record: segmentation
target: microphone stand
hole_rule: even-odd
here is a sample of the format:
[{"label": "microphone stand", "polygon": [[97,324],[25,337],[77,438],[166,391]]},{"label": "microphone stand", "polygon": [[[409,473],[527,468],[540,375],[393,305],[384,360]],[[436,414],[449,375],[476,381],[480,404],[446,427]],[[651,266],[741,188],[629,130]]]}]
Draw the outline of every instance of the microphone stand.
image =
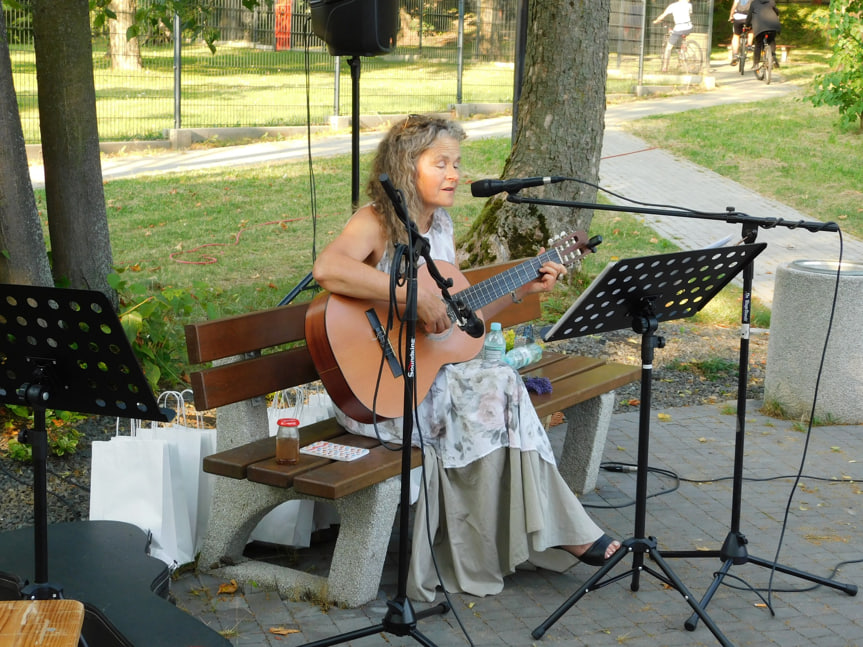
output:
[{"label": "microphone stand", "polygon": [[421,234],[413,221],[409,218],[400,195],[393,186],[387,174],[383,174],[378,178],[389,198],[394,205],[397,213],[407,230],[411,241],[411,247],[416,250],[416,255],[424,259],[430,276],[441,291],[442,299],[446,304],[452,320],[471,337],[477,338],[483,336],[485,332],[484,324],[462,299],[454,299],[448,290],[453,284],[453,279],[443,277],[431,257],[429,243]]},{"label": "microphone stand", "polygon": [[430,273],[441,287],[450,306],[455,307],[446,289],[453,282],[441,276],[430,257],[430,247],[428,242],[419,232],[414,222],[409,218],[401,196],[392,185],[388,176],[384,174],[379,178],[398,215],[408,230],[412,254],[407,265],[406,305],[403,319],[406,329],[404,352],[407,359],[407,369],[404,373],[404,386],[400,499],[397,592],[395,598],[387,601],[387,611],[381,622],[373,626],[348,632],[332,637],[305,644],[304,647],[322,647],[342,643],[383,632],[388,632],[397,636],[409,636],[425,647],[436,647],[434,643],[417,629],[417,621],[430,615],[443,614],[450,610],[450,604],[446,601],[417,613],[407,595],[407,583],[409,567],[409,525],[411,455],[414,415],[414,397],[413,380],[416,369],[414,352],[417,320],[417,270],[419,257],[424,258],[429,266]]},{"label": "microphone stand", "polygon": [[[693,558],[718,557],[724,562],[701,601],[700,606],[705,609],[732,565],[742,565],[748,562],[842,591],[851,596],[857,595],[857,585],[841,583],[777,563],[771,560],[750,556],[746,550],[747,539],[740,531],[745,433],[746,391],[748,380],[750,317],[754,263],[749,263],[743,270],[743,291],[741,321],[742,327],[740,344],[732,502],[730,529],[720,550],[663,551],[662,556]],[[754,243],[759,228],[770,229],[782,226],[791,229],[801,228],[811,232],[839,232],[839,226],[834,222],[804,221],[788,221],[781,218],[764,218],[751,216],[737,211],[732,207],[727,207],[725,212],[705,212],[666,208],[614,205],[524,197],[516,194],[508,194],[507,201],[517,203],[669,216],[723,221],[742,225],[742,242]],[[698,614],[694,613],[685,623],[685,628],[691,632],[696,628]]]},{"label": "microphone stand", "polygon": [[780,218],[768,218],[756,217],[737,211],[732,207],[727,207],[724,212],[707,212],[679,209],[615,205],[524,197],[518,194],[508,194],[507,201],[519,204],[529,204],[621,212],[671,216],[710,220],[719,220],[734,224],[748,224],[765,229],[775,228],[781,226],[791,229],[802,228],[812,232],[824,231],[839,232],[839,226],[832,222],[825,223],[817,221],[790,221]]}]

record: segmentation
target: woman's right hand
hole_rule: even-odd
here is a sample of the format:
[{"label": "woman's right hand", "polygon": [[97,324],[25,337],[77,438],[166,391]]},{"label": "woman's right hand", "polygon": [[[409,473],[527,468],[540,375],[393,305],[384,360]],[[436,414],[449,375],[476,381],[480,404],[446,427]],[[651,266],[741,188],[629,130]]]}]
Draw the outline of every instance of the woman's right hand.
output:
[{"label": "woman's right hand", "polygon": [[439,293],[428,289],[420,288],[417,297],[417,316],[419,325],[426,334],[438,334],[445,333],[452,325],[446,306]]}]

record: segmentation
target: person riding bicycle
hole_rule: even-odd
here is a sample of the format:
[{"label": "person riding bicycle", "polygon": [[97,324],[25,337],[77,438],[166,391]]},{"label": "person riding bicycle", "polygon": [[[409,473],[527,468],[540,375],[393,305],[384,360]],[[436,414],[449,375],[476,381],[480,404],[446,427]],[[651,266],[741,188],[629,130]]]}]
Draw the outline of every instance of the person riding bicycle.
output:
[{"label": "person riding bicycle", "polygon": [[746,24],[751,26],[755,41],[752,70],[756,70],[760,63],[763,44],[763,36],[767,34],[770,50],[769,55],[773,57],[774,65],[778,67],[775,56],[776,36],[781,32],[781,24],[775,0],[751,0],[751,5],[748,13]]},{"label": "person riding bicycle", "polygon": [[671,52],[674,46],[678,45],[685,36],[692,32],[693,26],[691,21],[692,11],[692,5],[690,0],[678,0],[667,6],[663,12],[652,23],[659,24],[667,15],[671,14],[674,21],[674,24],[662,57],[662,72],[666,72]]},{"label": "person riding bicycle", "polygon": [[[733,32],[731,46],[731,54],[730,65],[736,65],[740,53],[740,44],[741,36],[748,17],[749,9],[753,0],[734,0],[729,15],[729,21],[733,23]],[[749,30],[747,37],[746,47],[751,47],[753,44],[754,34]]]}]

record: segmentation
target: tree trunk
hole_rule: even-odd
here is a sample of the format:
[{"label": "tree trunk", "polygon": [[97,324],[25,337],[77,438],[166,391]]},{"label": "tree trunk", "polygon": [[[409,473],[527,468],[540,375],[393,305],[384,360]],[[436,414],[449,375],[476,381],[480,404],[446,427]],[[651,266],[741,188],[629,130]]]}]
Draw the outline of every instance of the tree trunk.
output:
[{"label": "tree trunk", "polygon": [[[550,0],[530,0],[524,78],[518,107],[515,142],[502,174],[503,178],[556,175],[597,183],[603,136],[608,52],[610,0],[561,2]],[[489,201],[459,249],[460,260],[470,266],[534,255],[552,235],[588,228],[593,211],[508,203],[498,195]],[[543,187],[524,190],[526,195],[548,199],[588,202],[595,202],[596,189],[576,182],[564,182]]]},{"label": "tree trunk", "polygon": [[100,291],[116,300],[106,278],[113,265],[102,180],[92,64],[92,52],[88,0],[34,0],[33,20],[42,147],[45,172],[46,198],[55,282],[59,285]]},{"label": "tree trunk", "polygon": [[5,142],[0,149],[0,282],[7,283],[46,286],[53,286],[41,225],[29,175],[26,150],[14,86],[3,7],[0,0],[0,141]]},{"label": "tree trunk", "polygon": [[127,39],[127,30],[135,23],[135,13],[137,9],[137,0],[113,0],[108,7],[114,11],[117,18],[108,20],[109,38],[109,52],[112,70],[130,70],[137,71],[142,69],[142,61],[138,37]]},{"label": "tree trunk", "polygon": [[228,42],[235,41],[253,42],[253,31],[249,23],[251,12],[243,11],[243,3],[239,0],[226,0],[218,12],[218,18],[219,40]]},{"label": "tree trunk", "polygon": [[479,53],[482,55],[490,56],[493,48],[493,32],[494,28],[496,3],[491,0],[480,0],[478,16],[477,17],[478,24],[477,35]]}]

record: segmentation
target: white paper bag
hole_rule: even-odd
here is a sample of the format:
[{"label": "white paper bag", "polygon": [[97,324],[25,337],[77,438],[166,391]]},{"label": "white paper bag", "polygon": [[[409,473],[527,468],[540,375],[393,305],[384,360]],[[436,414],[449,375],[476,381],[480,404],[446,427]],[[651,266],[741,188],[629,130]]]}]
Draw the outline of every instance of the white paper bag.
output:
[{"label": "white paper bag", "polygon": [[[282,503],[263,517],[251,534],[250,540],[295,547],[309,547],[311,534],[314,530],[328,527],[333,523],[338,523],[338,515],[328,506],[315,506],[313,501],[298,500]],[[277,429],[277,421],[281,418],[297,418],[301,427],[332,416],[332,402],[322,385],[314,383],[277,392],[268,408],[269,432],[270,436],[275,436]]]},{"label": "white paper bag", "polygon": [[176,470],[173,474],[175,487],[181,487],[185,498],[195,553],[200,550],[209,522],[214,476],[203,471],[202,464],[204,458],[215,452],[216,446],[216,429],[204,429],[203,419],[199,412],[193,412],[193,423],[188,419],[186,402],[193,396],[191,389],[182,392],[170,391],[163,392],[158,399],[159,407],[176,407],[177,414],[172,422],[166,423],[151,422],[149,426],[139,425],[134,430],[136,437],[144,439],[161,440],[168,443],[177,452],[178,460]]},{"label": "white paper bag", "polygon": [[112,520],[130,523],[153,535],[149,553],[171,566],[192,562],[195,556],[185,494],[173,477],[179,469],[179,455],[167,442],[122,436],[117,436],[108,441],[93,441],[92,446],[91,483],[89,519],[94,520]]}]

